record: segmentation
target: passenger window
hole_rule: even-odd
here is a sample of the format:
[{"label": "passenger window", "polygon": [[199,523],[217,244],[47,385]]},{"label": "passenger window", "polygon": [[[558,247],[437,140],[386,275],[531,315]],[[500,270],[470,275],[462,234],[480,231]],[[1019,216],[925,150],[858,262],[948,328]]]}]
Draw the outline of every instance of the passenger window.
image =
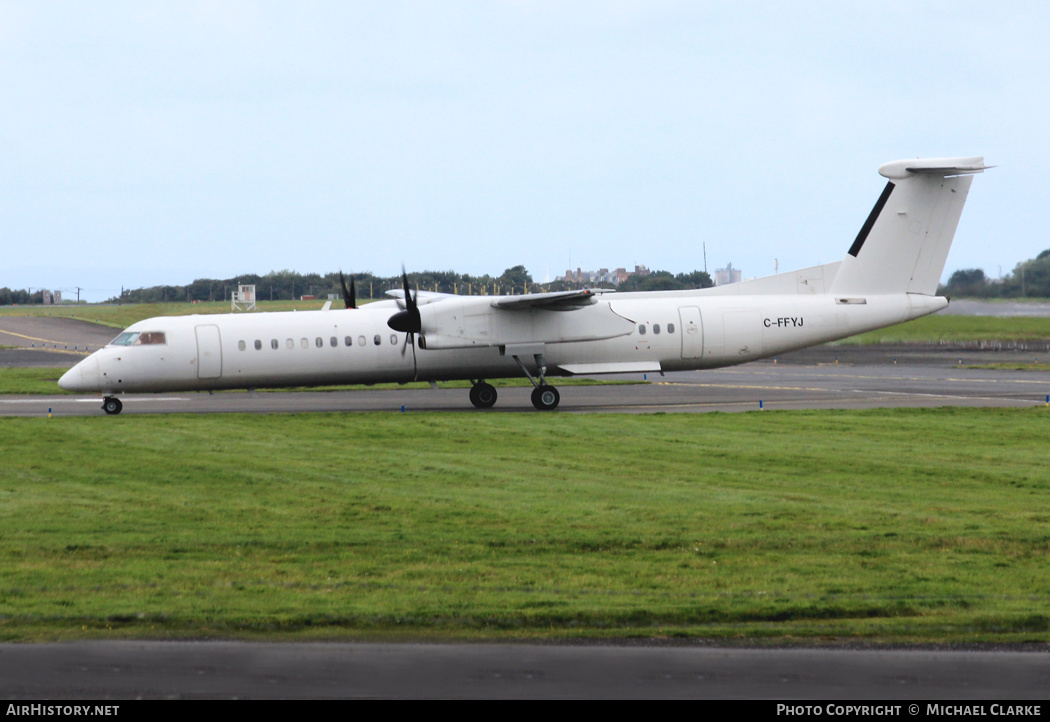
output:
[{"label": "passenger window", "polygon": [[360,335],[358,339],[358,345],[363,346],[367,345],[366,344],[366,338],[364,335]]},{"label": "passenger window", "polygon": [[258,339],[254,341],[254,346],[256,350],[261,350],[262,346],[262,341]]},{"label": "passenger window", "polygon": [[673,323],[668,323],[667,326],[667,333],[669,334],[673,334],[675,330],[675,327]]},{"label": "passenger window", "polygon": [[390,339],[391,346],[392,345],[397,345],[398,341],[397,340],[397,336],[396,334],[391,334]]},{"label": "passenger window", "polygon": [[330,338],[330,346],[334,348],[338,346],[338,341],[337,337],[334,336]]},{"label": "passenger window", "polygon": [[246,344],[244,340],[240,340],[238,343],[238,347],[240,351],[242,351],[246,350]]},{"label": "passenger window", "polygon": [[309,344],[308,343],[308,339],[306,338],[301,338],[301,340],[300,344],[302,349],[307,349]]},{"label": "passenger window", "polygon": [[315,339],[315,343],[316,347],[321,348],[323,347],[323,340],[320,336]]},{"label": "passenger window", "polygon": [[374,344],[377,346],[381,345],[381,336],[377,333],[374,337]]},{"label": "passenger window", "polygon": [[644,324],[643,325],[639,325],[638,330],[640,335],[645,335],[646,332],[646,328]]},{"label": "passenger window", "polygon": [[659,334],[660,332],[660,325],[658,324],[654,324],[653,327],[653,333],[655,334]]},{"label": "passenger window", "polygon": [[352,344],[352,337],[347,335],[344,339],[345,346],[350,347]]},{"label": "passenger window", "polygon": [[286,341],[286,346],[289,350],[294,349],[294,340],[290,338],[289,337]]},{"label": "passenger window", "polygon": [[271,340],[271,345],[272,349],[277,350],[279,347],[279,342],[276,338]]}]

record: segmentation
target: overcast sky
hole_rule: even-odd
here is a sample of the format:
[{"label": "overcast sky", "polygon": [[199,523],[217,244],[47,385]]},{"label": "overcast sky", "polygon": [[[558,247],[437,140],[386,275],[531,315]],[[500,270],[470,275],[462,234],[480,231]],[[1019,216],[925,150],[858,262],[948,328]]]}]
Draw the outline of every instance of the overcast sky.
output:
[{"label": "overcast sky", "polygon": [[539,282],[572,269],[644,265],[679,273],[704,268],[703,243],[709,272],[730,262],[751,277],[841,259],[882,190],[881,163],[909,157],[982,155],[998,168],[976,178],[945,272],[979,266],[994,278],[1049,246],[1045,174],[1050,162],[1050,2],[940,2],[556,1],[319,2],[0,0],[0,286],[62,289],[64,295],[100,300],[135,287],[289,269],[302,272],[436,270],[494,274],[523,263]]}]

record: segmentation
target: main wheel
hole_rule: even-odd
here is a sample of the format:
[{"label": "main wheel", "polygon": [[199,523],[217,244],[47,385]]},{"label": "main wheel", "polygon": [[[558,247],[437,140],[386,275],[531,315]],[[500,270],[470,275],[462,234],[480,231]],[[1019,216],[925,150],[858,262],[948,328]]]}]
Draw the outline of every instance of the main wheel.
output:
[{"label": "main wheel", "polygon": [[477,384],[472,387],[469,393],[471,403],[476,407],[482,409],[490,408],[496,403],[497,397],[497,391],[492,385],[483,382]]},{"label": "main wheel", "polygon": [[118,399],[114,397],[105,397],[102,408],[107,414],[114,415],[119,414],[122,409],[122,402]]},{"label": "main wheel", "polygon": [[553,410],[558,406],[560,399],[560,395],[555,387],[547,385],[542,385],[534,388],[531,396],[532,402],[536,409],[541,410]]}]

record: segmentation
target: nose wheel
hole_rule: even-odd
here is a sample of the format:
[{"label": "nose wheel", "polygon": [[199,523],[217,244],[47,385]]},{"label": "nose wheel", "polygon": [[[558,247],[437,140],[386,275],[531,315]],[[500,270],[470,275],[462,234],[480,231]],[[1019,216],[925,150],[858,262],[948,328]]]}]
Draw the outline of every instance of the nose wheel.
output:
[{"label": "nose wheel", "polygon": [[533,404],[536,409],[542,411],[554,410],[559,405],[560,395],[556,388],[547,384],[546,379],[546,364],[542,353],[534,353],[534,359],[539,375],[538,380],[534,377],[520,357],[515,354],[511,356],[521,370],[534,386],[531,398]]},{"label": "nose wheel", "polygon": [[122,402],[116,398],[111,396],[104,398],[102,408],[108,415],[115,415],[120,413],[122,409]]},{"label": "nose wheel", "polygon": [[560,400],[560,395],[558,391],[555,387],[544,384],[534,387],[531,398],[533,404],[536,409],[542,411],[555,409],[558,405]]}]

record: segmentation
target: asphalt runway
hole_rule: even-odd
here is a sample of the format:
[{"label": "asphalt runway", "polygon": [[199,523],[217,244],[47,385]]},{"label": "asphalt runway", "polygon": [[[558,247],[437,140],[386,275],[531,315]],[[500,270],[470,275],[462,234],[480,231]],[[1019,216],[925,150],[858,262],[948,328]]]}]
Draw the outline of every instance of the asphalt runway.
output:
[{"label": "asphalt runway", "polygon": [[0,349],[0,366],[72,366],[80,359],[110,342],[119,333],[116,329],[85,321],[63,317],[42,317],[3,315],[0,319],[0,347],[9,347]]},{"label": "asphalt runway", "polygon": [[[311,698],[550,699],[927,700],[1045,700],[1050,693],[1047,656],[1045,652],[990,651],[799,649],[758,649],[642,644],[612,645],[300,643],[276,644],[233,642],[143,642],[131,641],[33,645],[0,645],[0,695],[9,699],[307,699]],[[894,717],[926,715],[925,703],[912,712],[905,701]]]},{"label": "asphalt runway", "polygon": [[[1050,394],[1050,372],[983,370],[946,359],[941,363],[846,363],[832,359],[816,364],[763,361],[726,369],[649,375],[649,383],[625,385],[561,386],[561,406],[553,413],[681,413],[805,409],[843,409],[960,406],[989,407],[1020,407],[1045,405]],[[493,409],[480,411],[470,406],[466,389],[440,388],[412,388],[346,391],[186,393],[123,395],[123,415],[177,413],[401,412],[460,411],[475,413],[537,413],[530,403],[530,387],[499,388],[499,400]],[[0,396],[0,416],[76,415],[102,415],[100,395],[57,395],[53,396]]]}]

